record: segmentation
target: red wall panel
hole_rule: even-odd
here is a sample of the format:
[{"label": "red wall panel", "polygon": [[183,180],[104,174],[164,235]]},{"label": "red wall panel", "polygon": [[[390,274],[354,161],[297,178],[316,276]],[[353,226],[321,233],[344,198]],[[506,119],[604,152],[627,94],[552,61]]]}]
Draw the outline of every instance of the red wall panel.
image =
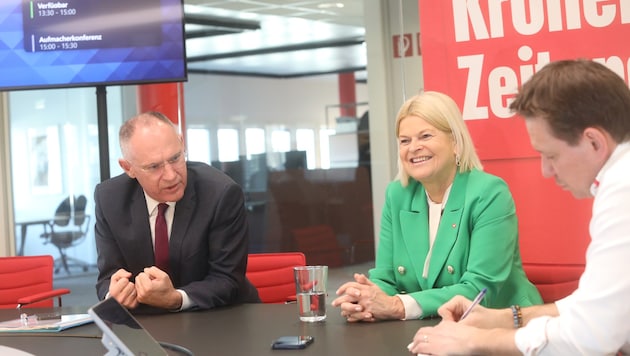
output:
[{"label": "red wall panel", "polygon": [[522,256],[524,263],[584,264],[586,247],[590,241],[588,230],[588,225],[591,214],[592,199],[577,200],[567,191],[561,190],[552,179],[544,179],[540,172],[540,160],[537,156],[517,159],[496,159],[483,161],[485,171],[502,177],[508,184],[514,198],[519,222],[519,236]]}]

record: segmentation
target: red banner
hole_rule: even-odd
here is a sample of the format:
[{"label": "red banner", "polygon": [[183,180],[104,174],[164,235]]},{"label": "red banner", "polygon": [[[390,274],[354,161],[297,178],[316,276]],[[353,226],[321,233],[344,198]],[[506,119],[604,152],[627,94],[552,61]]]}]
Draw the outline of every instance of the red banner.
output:
[{"label": "red banner", "polygon": [[520,242],[523,261],[527,263],[584,264],[584,252],[589,242],[588,225],[591,213],[591,200],[576,201],[570,194],[556,187],[553,180],[542,178],[539,155],[532,149],[522,120],[515,117],[508,109],[518,88],[536,72],[549,62],[563,59],[588,58],[604,63],[628,82],[630,47],[625,43],[630,36],[630,0],[419,0],[419,7],[424,84],[425,90],[441,91],[451,96],[458,103],[469,128],[477,150],[486,170],[505,179],[515,199],[519,222]]},{"label": "red banner", "polygon": [[522,123],[516,122],[508,107],[518,87],[543,66],[551,61],[580,57],[593,59],[604,63],[628,81],[630,46],[625,45],[625,39],[630,38],[630,0],[513,0],[509,1],[475,0],[420,0],[419,5],[425,89],[441,91],[448,94],[458,102],[466,120],[495,120],[491,125],[469,121],[469,128],[480,138],[475,141],[483,158],[492,158],[529,156],[533,154],[523,133]]}]

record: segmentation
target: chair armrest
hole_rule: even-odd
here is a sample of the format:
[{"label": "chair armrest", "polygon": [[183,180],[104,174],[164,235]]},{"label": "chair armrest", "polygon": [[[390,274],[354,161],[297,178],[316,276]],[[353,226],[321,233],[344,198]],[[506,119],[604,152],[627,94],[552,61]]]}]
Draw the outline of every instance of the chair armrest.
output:
[{"label": "chair armrest", "polygon": [[70,290],[66,288],[57,289],[19,298],[17,301],[18,305],[17,307],[18,309],[25,305],[35,303],[44,300],[57,297],[59,298],[59,306],[61,306],[61,296],[70,293]]},{"label": "chair armrest", "polygon": [[49,239],[50,237],[54,232],[54,220],[50,220],[50,221],[42,223],[43,228],[44,232],[40,234],[40,237],[45,239]]},{"label": "chair armrest", "polygon": [[284,303],[287,304],[292,304],[297,302],[297,296],[295,295],[291,295],[290,297],[289,295]]}]

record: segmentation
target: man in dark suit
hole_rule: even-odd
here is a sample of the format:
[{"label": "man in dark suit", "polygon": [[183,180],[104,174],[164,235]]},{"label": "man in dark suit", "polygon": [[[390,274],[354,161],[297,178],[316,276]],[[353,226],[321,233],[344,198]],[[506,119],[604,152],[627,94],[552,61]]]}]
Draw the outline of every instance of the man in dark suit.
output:
[{"label": "man in dark suit", "polygon": [[[156,111],[133,117],[122,125],[119,136],[123,158],[118,161],[125,173],[101,183],[95,188],[96,220],[95,231],[99,273],[96,287],[99,300],[111,296],[129,309],[144,309],[148,306],[164,310],[207,309],[237,303],[259,301],[257,290],[245,277],[248,249],[248,230],[242,189],[222,172],[203,163],[186,162],[183,138],[168,118]],[[153,250],[158,239],[156,230],[164,231],[163,235],[168,235],[167,259],[158,268]],[[164,229],[154,228],[160,203],[167,203]]]}]

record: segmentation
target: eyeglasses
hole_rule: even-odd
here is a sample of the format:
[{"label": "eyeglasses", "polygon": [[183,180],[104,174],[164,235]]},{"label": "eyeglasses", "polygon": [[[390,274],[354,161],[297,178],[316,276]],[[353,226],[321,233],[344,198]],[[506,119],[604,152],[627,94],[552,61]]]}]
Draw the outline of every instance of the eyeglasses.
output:
[{"label": "eyeglasses", "polygon": [[142,166],[138,166],[143,172],[150,174],[157,174],[158,172],[162,172],[166,164],[173,165],[173,166],[178,165],[184,161],[184,151],[181,151],[165,161],[158,163],[153,163],[148,165]]}]

